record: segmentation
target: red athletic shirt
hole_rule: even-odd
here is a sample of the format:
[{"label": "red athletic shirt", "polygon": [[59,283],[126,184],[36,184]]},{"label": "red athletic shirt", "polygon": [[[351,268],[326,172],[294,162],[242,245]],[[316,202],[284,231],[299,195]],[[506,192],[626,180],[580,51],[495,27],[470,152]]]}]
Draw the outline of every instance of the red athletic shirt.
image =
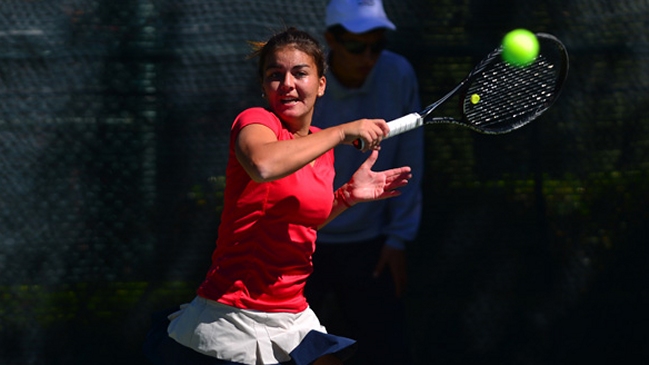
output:
[{"label": "red athletic shirt", "polygon": [[[274,114],[262,108],[252,108],[244,111],[234,121],[231,132],[222,218],[211,266],[204,281],[197,291],[200,296],[239,308],[275,312],[299,312],[308,308],[303,293],[305,283],[312,270],[311,258],[315,248],[316,227],[325,221],[331,212],[333,199],[334,160],[333,149],[327,152],[308,165],[288,176],[271,182],[257,183],[252,181],[235,156],[234,142],[242,128],[251,124],[262,124],[271,129],[277,136],[278,140],[288,140],[294,138]],[[311,127],[312,134],[320,130],[315,127]]]}]

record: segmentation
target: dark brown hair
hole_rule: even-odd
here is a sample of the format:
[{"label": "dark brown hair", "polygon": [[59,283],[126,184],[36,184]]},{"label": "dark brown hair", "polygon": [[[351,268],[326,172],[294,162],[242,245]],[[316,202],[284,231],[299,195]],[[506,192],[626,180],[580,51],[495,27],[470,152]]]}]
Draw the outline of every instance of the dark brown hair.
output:
[{"label": "dark brown hair", "polygon": [[250,56],[250,58],[258,57],[258,77],[263,81],[264,69],[268,56],[273,54],[278,50],[290,46],[311,56],[317,68],[319,78],[326,73],[327,65],[325,53],[319,42],[307,32],[299,30],[294,27],[290,27],[285,30],[274,35],[267,42],[250,42],[253,48],[253,52]]}]

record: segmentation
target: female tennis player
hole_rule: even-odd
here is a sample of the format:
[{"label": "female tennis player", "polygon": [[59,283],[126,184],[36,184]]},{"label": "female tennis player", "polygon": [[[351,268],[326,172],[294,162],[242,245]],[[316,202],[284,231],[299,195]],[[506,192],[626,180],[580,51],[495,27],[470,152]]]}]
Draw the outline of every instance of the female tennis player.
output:
[{"label": "female tennis player", "polygon": [[[311,256],[314,252],[317,229],[354,204],[398,196],[398,188],[406,185],[411,175],[408,166],[377,172],[370,171],[378,156],[381,140],[389,131],[385,120],[363,119],[320,130],[311,124],[316,99],[325,92],[325,55],[319,43],[306,32],[290,28],[275,35],[263,44],[256,44],[253,55],[259,58],[258,71],[268,108],[250,108],[240,113],[232,124],[223,213],[211,266],[193,301],[165,318],[162,336],[150,333],[149,340],[160,339],[148,357],[162,364],[331,364],[340,364],[353,352],[354,340],[328,334],[308,305],[303,293],[305,283],[312,270]],[[333,148],[341,143],[351,145],[359,137],[372,153],[347,184],[334,192]]]}]

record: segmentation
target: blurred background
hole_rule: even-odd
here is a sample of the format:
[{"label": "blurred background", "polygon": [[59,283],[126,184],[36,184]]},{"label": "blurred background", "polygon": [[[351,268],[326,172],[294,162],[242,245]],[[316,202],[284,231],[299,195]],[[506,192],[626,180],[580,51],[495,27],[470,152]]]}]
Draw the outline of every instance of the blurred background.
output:
[{"label": "blurred background", "polygon": [[[0,2],[0,364],[147,364],[140,350],[153,312],[191,300],[209,264],[220,216],[229,127],[236,114],[246,107],[263,104],[247,40],[262,40],[285,26],[294,25],[322,38],[326,0],[231,1],[213,0],[4,0]],[[408,296],[411,345],[417,364],[610,364],[649,361],[649,252],[647,248],[649,204],[649,2],[642,0],[612,1],[604,0],[384,0],[386,11],[399,29],[390,34],[390,48],[408,57],[417,71],[424,105],[440,97],[457,84],[480,58],[498,45],[505,32],[517,27],[554,34],[567,45],[571,61],[568,81],[557,103],[539,121],[506,136],[483,136],[457,126],[427,126],[424,222],[419,237],[409,248],[411,286]]]}]

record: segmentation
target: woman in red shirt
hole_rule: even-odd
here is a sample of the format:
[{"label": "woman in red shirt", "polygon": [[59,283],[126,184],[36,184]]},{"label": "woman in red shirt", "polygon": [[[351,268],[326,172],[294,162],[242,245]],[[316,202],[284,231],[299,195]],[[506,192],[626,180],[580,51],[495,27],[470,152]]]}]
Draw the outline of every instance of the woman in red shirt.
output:
[{"label": "woman in red shirt", "polygon": [[[312,270],[311,257],[314,251],[317,229],[356,203],[392,197],[399,194],[398,188],[405,185],[411,173],[408,166],[374,173],[371,168],[378,156],[379,144],[389,130],[384,120],[363,119],[321,130],[311,125],[315,102],[326,91],[325,55],[317,41],[307,33],[290,27],[257,47],[254,54],[259,58],[259,77],[269,108],[253,108],[243,111],[235,120],[231,130],[224,205],[219,233],[210,268],[193,301],[169,316],[167,333],[154,356],[164,364],[340,364],[352,352],[354,340],[328,334],[309,307],[303,294],[304,285]],[[348,183],[334,192],[333,148],[340,144],[350,144],[360,138],[372,153]]]}]

